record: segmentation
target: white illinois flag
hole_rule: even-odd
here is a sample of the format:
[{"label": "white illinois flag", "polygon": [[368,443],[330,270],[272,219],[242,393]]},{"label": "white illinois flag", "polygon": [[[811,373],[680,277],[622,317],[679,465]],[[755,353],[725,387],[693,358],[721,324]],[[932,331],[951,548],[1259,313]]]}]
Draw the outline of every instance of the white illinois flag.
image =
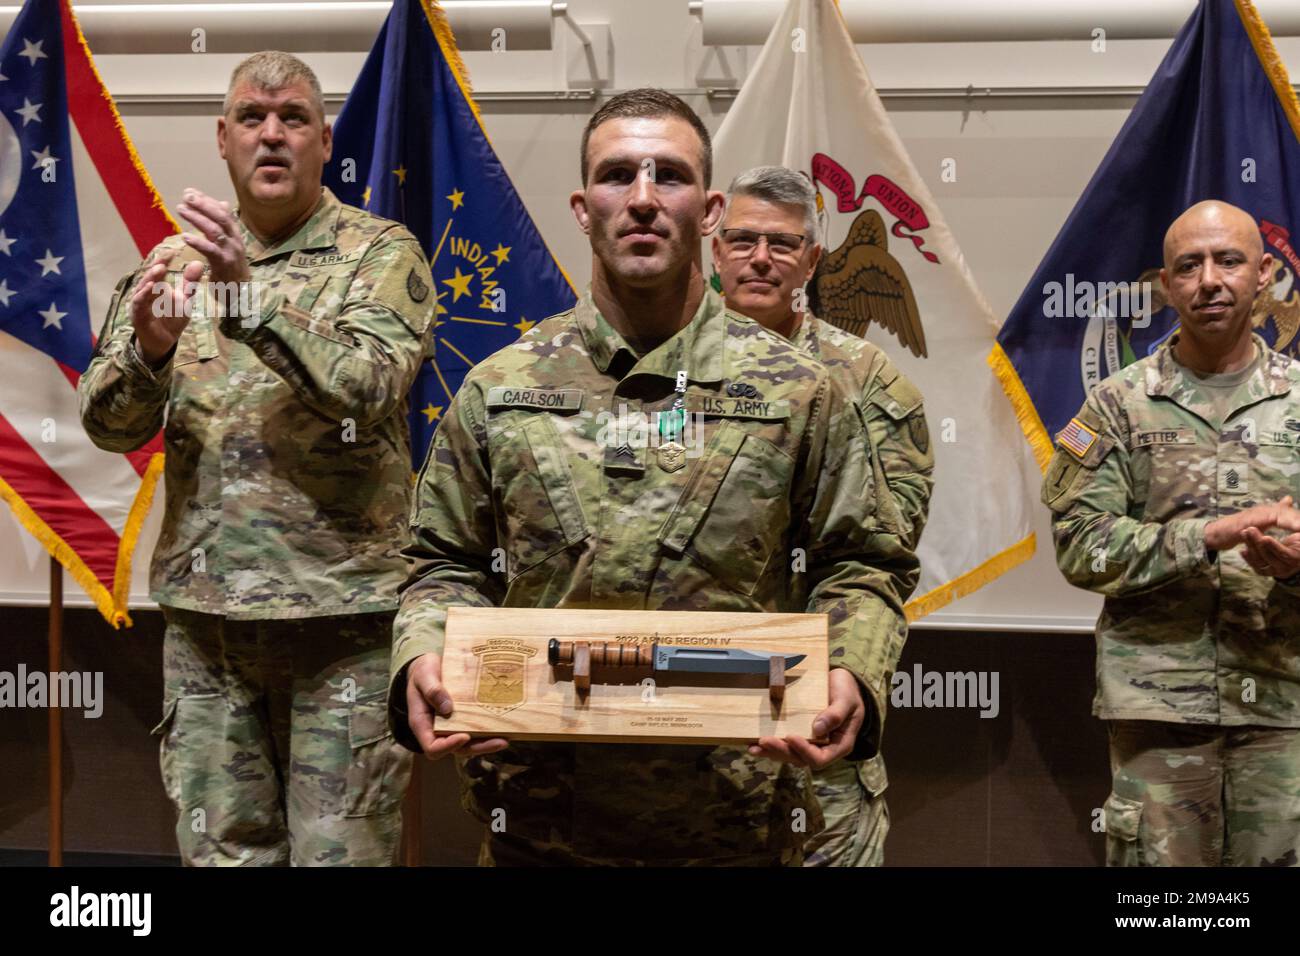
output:
[{"label": "white illinois flag", "polygon": [[876,343],[922,392],[936,461],[930,516],[920,547],[923,577],[906,610],[913,621],[986,584],[1034,554],[1031,510],[1038,497],[1026,480],[1028,448],[1012,407],[986,361],[999,329],[929,191],[912,164],[870,80],[836,5],[830,0],[789,0],[714,140],[714,183],[723,189],[737,173],[759,165],[782,165],[805,173],[818,189],[824,259],[844,262],[848,268],[868,257],[835,254],[855,245],[875,245],[871,260],[889,256],[888,270],[859,278],[861,292],[834,306],[824,302],[822,318]]}]

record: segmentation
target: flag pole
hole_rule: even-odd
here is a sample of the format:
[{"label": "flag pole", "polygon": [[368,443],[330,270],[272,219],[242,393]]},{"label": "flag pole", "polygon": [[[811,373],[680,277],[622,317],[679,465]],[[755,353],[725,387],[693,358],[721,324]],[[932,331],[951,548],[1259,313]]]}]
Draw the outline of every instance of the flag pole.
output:
[{"label": "flag pole", "polygon": [[[63,864],[62,748],[61,737],[61,707],[52,705],[48,708],[49,746],[49,866],[60,868]],[[51,678],[61,670],[63,607],[63,567],[51,556],[50,561],[50,595],[48,641],[49,671]]]}]

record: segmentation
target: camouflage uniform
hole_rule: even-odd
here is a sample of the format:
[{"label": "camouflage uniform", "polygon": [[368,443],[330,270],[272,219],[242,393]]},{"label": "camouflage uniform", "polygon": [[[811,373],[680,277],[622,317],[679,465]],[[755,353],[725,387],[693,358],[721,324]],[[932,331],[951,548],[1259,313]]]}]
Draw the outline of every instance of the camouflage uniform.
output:
[{"label": "camouflage uniform", "polygon": [[1254,573],[1237,549],[1214,554],[1204,547],[1204,528],[1214,519],[1291,494],[1300,496],[1300,364],[1273,351],[1256,335],[1260,365],[1243,383],[1221,424],[1207,388],[1175,361],[1170,344],[1097,385],[1075,420],[1062,432],[1042,490],[1051,511],[1059,565],[1069,582],[1106,595],[1097,630],[1097,682],[1093,714],[1110,721],[1113,792],[1105,807],[1110,862],[1295,864],[1300,835],[1300,587]]},{"label": "camouflage uniform", "polygon": [[[367,748],[387,683],[378,667],[385,651],[372,640],[390,621],[406,566],[400,552],[411,493],[406,396],[425,351],[434,305],[429,272],[417,242],[403,227],[343,204],[325,189],[308,221],[288,239],[269,249],[241,226],[254,288],[261,292],[256,311],[245,319],[223,315],[205,279],[196,298],[197,308],[166,365],[152,370],[137,353],[129,311],[130,292],[149,261],[168,261],[169,284],[198,256],[175,235],[155,248],[140,269],[119,282],[94,359],[79,383],[83,425],[98,446],[118,453],[137,449],[164,428],[166,505],[151,568],[151,596],[162,606],[168,621],[163,755],[167,782],[180,810],[207,809],[208,835],[197,841],[184,814],[177,829],[186,862],[280,862],[290,855],[285,841],[320,826],[319,840],[328,840],[334,826],[323,816],[310,820],[312,793],[323,787],[355,810],[353,786],[385,788],[351,828],[346,852],[292,853],[295,863],[391,859],[409,759],[389,738]],[[322,747],[313,763],[293,759],[314,749],[296,733],[318,734],[295,701],[321,708],[329,697],[331,721],[348,721],[356,751]],[[271,694],[271,673],[287,674],[281,653],[304,663],[293,684]],[[287,811],[291,832],[240,819],[236,809],[280,821]],[[224,707],[238,727],[223,734],[202,725]],[[335,646],[339,657],[326,667],[301,645]],[[335,695],[334,684],[356,672],[352,700]],[[263,755],[267,765],[254,774],[241,770],[251,751]],[[277,807],[264,806],[270,770]],[[213,831],[216,816],[229,824]]]},{"label": "camouflage uniform", "polygon": [[[890,495],[881,497],[881,524],[898,530],[911,550],[915,551],[927,517],[934,462],[920,393],[877,346],[808,314],[790,341],[826,366],[847,394],[858,397],[876,455],[873,461],[876,487],[889,489]],[[883,846],[890,827],[884,791],[888,783],[882,753],[859,762],[839,761],[812,776],[827,827],[805,844],[805,866],[878,866],[883,864]],[[909,627],[901,612],[890,621],[889,673],[896,667]],[[901,569],[893,589],[904,601],[917,586],[919,567]]]},{"label": "camouflage uniform", "polygon": [[[886,697],[889,623],[901,610],[889,570],[915,567],[915,556],[900,537],[878,527],[869,449],[860,415],[821,366],[751,320],[728,312],[710,290],[689,325],[640,359],[585,296],[574,310],[551,317],[470,371],[441,424],[418,482],[412,517],[411,571],[395,627],[390,706],[397,739],[415,749],[404,711],[405,666],[419,654],[441,653],[448,605],[825,612],[830,616],[830,661],[859,678],[871,714],[856,747],[874,753]],[[823,824],[806,771],[728,746],[516,744],[498,754],[460,762],[464,803],[485,824],[503,816],[513,858],[575,862],[799,862],[798,847]],[[660,466],[656,448],[621,441],[612,419],[621,411],[651,416],[672,407],[678,370],[689,373],[684,408],[702,453],[674,472]],[[497,858],[503,846],[489,836],[483,859]]]}]

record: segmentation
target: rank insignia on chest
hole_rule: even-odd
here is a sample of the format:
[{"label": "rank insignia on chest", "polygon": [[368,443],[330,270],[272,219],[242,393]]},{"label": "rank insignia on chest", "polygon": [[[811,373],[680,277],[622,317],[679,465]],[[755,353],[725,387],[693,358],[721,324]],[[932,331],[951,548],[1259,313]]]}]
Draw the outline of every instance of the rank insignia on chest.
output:
[{"label": "rank insignia on chest", "polygon": [[1058,435],[1058,444],[1082,460],[1097,439],[1097,433],[1085,425],[1077,418],[1072,418],[1065,428]]},{"label": "rank insignia on chest", "polygon": [[1242,495],[1248,493],[1248,463],[1243,461],[1219,462],[1218,475],[1218,490],[1220,494],[1229,495]]},{"label": "rank insignia on chest", "polygon": [[637,451],[625,442],[619,446],[605,446],[604,466],[607,471],[621,472],[639,475],[644,473],[645,467]]},{"label": "rank insignia on chest", "polygon": [[686,447],[678,442],[672,441],[659,446],[657,453],[657,459],[660,468],[666,472],[675,472],[684,466],[686,459]]}]

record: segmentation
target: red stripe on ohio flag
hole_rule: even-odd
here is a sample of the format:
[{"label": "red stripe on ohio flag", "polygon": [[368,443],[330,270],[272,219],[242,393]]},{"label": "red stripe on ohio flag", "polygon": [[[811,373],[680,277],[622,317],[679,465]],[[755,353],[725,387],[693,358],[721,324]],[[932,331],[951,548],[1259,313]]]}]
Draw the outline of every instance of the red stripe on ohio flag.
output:
[{"label": "red stripe on ohio flag", "polygon": [[136,166],[124,132],[119,127],[110,96],[100,80],[79,37],[68,0],[61,0],[60,5],[70,115],[104,185],[142,257],[158,243],[176,231],[156,193],[146,178]]},{"label": "red stripe on ohio flag", "polygon": [[61,475],[50,467],[4,416],[0,414],[0,475],[22,499],[78,556],[102,583],[111,588],[115,575],[119,537],[116,531],[96,512],[83,501]]}]

